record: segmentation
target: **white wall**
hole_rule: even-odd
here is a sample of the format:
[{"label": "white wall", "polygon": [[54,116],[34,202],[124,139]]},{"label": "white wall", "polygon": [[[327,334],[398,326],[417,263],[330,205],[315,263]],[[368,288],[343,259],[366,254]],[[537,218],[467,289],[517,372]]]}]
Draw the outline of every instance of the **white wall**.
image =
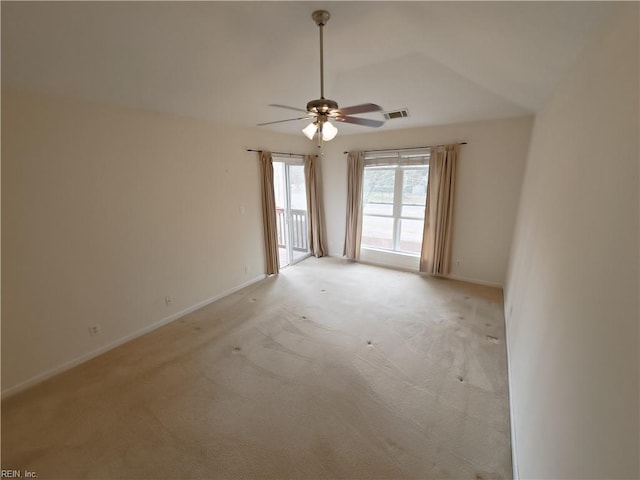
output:
[{"label": "white wall", "polygon": [[[115,107],[2,88],[2,391],[6,394],[154,325],[264,275],[258,161],[255,153],[245,152],[246,148],[262,148],[303,153],[313,149],[303,136],[282,136],[257,129],[241,129],[193,119]],[[88,326],[99,323],[103,334],[90,337]],[[173,297],[172,305],[165,306],[166,295]]]},{"label": "white wall", "polygon": [[639,217],[638,198],[639,150],[638,4],[632,2],[619,8],[556,91],[546,108],[536,117],[522,193],[506,292],[506,309],[515,458],[520,478],[639,478],[638,456],[639,324]]},{"label": "white wall", "polygon": [[[322,161],[329,253],[334,256],[342,256],[345,230],[347,178],[346,157],[342,151],[426,146],[430,145],[466,141],[467,145],[462,146],[458,174],[454,228],[452,277],[483,283],[504,285],[518,200],[532,123],[532,117],[518,118],[382,132],[371,131],[360,135],[344,137],[337,136],[333,141],[325,144],[325,154]],[[410,262],[403,262],[399,266],[410,268]]]}]

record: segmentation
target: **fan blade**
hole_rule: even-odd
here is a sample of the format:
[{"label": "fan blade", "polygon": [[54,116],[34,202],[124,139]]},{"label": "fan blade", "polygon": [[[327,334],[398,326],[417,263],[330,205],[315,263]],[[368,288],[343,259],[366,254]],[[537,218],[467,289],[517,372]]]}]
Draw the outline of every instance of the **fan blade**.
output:
[{"label": "fan blade", "polygon": [[296,111],[306,113],[310,113],[305,110],[294,107],[286,106],[287,105],[274,104],[270,104],[267,106],[282,108]]},{"label": "fan blade", "polygon": [[383,125],[384,121],[369,119],[355,117],[343,116],[339,116],[335,118],[335,120],[341,122],[354,124],[372,127],[379,127]]},{"label": "fan blade", "polygon": [[303,117],[294,118],[282,120],[277,121],[267,122],[257,124],[257,126],[263,126],[267,125],[280,123],[299,120],[305,119],[309,119],[311,117],[307,116],[305,116]]},{"label": "fan blade", "polygon": [[355,114],[372,112],[377,111],[382,111],[382,108],[378,105],[370,103],[365,103],[367,104],[363,104],[342,108],[340,108],[337,113],[340,115],[351,115]]}]

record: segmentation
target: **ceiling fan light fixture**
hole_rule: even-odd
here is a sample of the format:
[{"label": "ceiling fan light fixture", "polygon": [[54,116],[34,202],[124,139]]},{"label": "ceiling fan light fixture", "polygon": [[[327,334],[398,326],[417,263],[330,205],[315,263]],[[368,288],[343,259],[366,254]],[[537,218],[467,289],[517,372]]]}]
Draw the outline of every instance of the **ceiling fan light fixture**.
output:
[{"label": "ceiling fan light fixture", "polygon": [[328,121],[327,121],[322,124],[322,135],[323,141],[329,141],[333,139],[337,135],[338,131],[338,129],[332,124]]},{"label": "ceiling fan light fixture", "polygon": [[329,141],[333,139],[338,134],[338,129],[332,124],[329,121],[326,120],[322,121],[315,121],[306,126],[302,131],[302,132],[309,140],[313,140],[317,132],[321,136],[323,141]]},{"label": "ceiling fan light fixture", "polygon": [[303,134],[310,140],[314,140],[313,139],[318,129],[317,124],[317,122],[312,122],[304,128],[302,130]]}]

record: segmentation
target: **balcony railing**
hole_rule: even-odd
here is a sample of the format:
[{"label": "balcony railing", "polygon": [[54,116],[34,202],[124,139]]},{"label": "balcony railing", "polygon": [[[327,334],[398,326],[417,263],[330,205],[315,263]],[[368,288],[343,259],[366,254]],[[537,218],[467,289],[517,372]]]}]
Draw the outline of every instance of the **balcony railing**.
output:
[{"label": "balcony railing", "polygon": [[[306,252],[308,251],[307,232],[307,212],[304,210],[295,210],[291,209],[291,223],[289,227],[291,231],[291,240],[293,250]],[[287,242],[286,214],[284,209],[276,208],[277,225],[278,245],[280,247],[284,247]]]}]

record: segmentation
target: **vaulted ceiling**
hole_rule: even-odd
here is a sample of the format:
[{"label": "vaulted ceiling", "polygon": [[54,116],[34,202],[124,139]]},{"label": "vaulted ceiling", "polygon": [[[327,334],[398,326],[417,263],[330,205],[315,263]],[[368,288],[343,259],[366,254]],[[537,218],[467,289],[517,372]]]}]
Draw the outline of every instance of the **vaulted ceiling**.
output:
[{"label": "vaulted ceiling", "polygon": [[[410,117],[387,122],[381,129],[397,129],[522,115],[538,111],[609,12],[610,2],[123,2],[2,2],[2,83],[18,87],[247,126],[297,116],[294,112],[267,106],[280,103],[303,109],[308,101],[319,97],[319,32],[310,14],[317,9],[327,9],[332,16],[324,30],[325,62],[325,96],[345,106],[374,101],[386,110],[408,108]],[[299,121],[261,127],[296,134],[306,123]],[[369,131],[364,126],[340,125],[341,135]],[[362,116],[381,119],[380,113]]]}]

